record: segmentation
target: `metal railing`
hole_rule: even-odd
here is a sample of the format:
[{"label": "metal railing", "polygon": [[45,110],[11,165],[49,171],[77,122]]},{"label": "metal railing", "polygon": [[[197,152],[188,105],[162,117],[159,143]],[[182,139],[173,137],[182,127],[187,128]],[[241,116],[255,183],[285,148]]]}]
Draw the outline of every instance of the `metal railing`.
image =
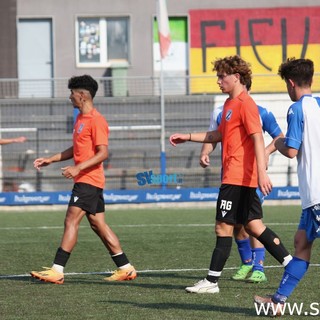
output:
[{"label": "metal railing", "polygon": [[[0,99],[39,98],[67,98],[69,94],[67,87],[68,78],[55,78],[53,79],[0,79]],[[133,77],[104,77],[96,78],[99,84],[98,97],[117,97],[160,96],[160,78],[149,76]],[[204,94],[220,94],[220,90],[216,84],[216,78],[214,75],[206,76],[192,76],[178,75],[173,77],[167,76],[164,79],[164,91],[166,95],[181,95]],[[253,77],[252,93],[286,93],[286,88],[285,84],[278,75],[273,75],[255,74]],[[320,93],[320,73],[316,73],[314,79],[313,90]]]},{"label": "metal railing", "polygon": [[[37,174],[32,164],[36,157],[59,152],[70,146],[72,142],[73,114],[73,107],[68,100],[67,79],[57,79],[45,80],[52,85],[54,95],[46,98],[42,88],[46,83],[41,80],[34,80],[0,79],[0,133],[3,138],[24,133],[28,139],[26,143],[3,146],[0,154],[2,166],[0,181],[5,191],[16,191],[23,185],[28,185],[30,189],[45,191],[70,190],[73,182],[61,178],[60,168],[62,164],[54,164]],[[136,173],[152,170],[156,174],[161,173],[160,159],[161,155],[161,117],[159,87],[159,79],[152,77],[132,77],[115,79],[111,78],[98,78],[100,86],[94,105],[105,115],[111,129],[109,143],[109,158],[104,164],[108,189],[138,189]],[[209,118],[213,108],[223,103],[225,96],[218,93],[203,92],[202,94],[194,94],[190,92],[191,85],[210,82],[212,88],[216,88],[216,77],[197,77],[165,78],[165,118],[166,170],[168,174],[181,173],[184,177],[183,187],[195,187],[220,186],[220,154],[218,147],[213,156],[210,167],[205,170],[199,167],[200,144],[185,144],[173,149],[168,142],[168,137],[176,131],[187,132],[206,131],[209,125]],[[289,160],[276,153],[271,158],[269,173],[275,186],[297,185],[294,160]],[[273,112],[284,132],[286,128],[286,111],[291,102],[287,94],[253,94],[255,100]],[[22,84],[40,94],[35,96],[19,97],[19,88]],[[264,80],[255,75],[254,81],[257,85]],[[268,87],[272,87],[274,78],[269,76],[270,82],[264,84]],[[175,86],[179,81],[185,85]],[[24,129],[35,130],[22,133]],[[283,83],[281,87],[286,92]]]}]

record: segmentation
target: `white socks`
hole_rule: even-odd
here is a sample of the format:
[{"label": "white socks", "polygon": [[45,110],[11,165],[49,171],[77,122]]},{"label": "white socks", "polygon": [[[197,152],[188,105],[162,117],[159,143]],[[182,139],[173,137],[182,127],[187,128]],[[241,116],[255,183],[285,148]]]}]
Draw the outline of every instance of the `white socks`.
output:
[{"label": "white socks", "polygon": [[64,267],[60,265],[56,264],[53,264],[52,269],[53,269],[57,272],[60,273],[64,273]]}]

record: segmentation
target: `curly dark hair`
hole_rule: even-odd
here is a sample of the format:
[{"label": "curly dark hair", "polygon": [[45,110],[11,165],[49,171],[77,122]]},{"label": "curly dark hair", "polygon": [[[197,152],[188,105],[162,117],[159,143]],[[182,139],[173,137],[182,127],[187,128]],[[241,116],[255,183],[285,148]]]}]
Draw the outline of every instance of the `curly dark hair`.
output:
[{"label": "curly dark hair", "polygon": [[92,100],[95,96],[98,89],[98,85],[97,81],[93,79],[90,75],[84,75],[80,76],[75,76],[69,79],[68,84],[68,88],[71,89],[83,89],[89,91],[92,98]]},{"label": "curly dark hair", "polygon": [[287,81],[290,79],[295,82],[298,86],[303,87],[307,86],[307,87],[311,86],[314,72],[314,65],[312,60],[306,59],[296,59],[293,57],[288,59],[279,66],[278,74],[283,80]]},{"label": "curly dark hair", "polygon": [[212,61],[213,66],[213,70],[211,71],[215,71],[218,73],[225,73],[229,75],[232,74],[238,73],[240,76],[240,83],[247,86],[249,85],[251,88],[251,81],[252,73],[250,64],[248,63],[239,56],[237,55],[233,55],[235,56],[230,56],[218,59],[213,62]]}]

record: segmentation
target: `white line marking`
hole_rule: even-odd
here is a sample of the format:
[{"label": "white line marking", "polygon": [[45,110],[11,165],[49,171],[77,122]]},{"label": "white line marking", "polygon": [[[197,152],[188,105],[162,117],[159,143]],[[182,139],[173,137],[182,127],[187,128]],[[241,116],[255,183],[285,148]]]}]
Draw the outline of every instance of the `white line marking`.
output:
[{"label": "white line marking", "polygon": [[[193,269],[189,268],[191,269],[155,269],[137,270],[137,273],[162,273],[181,272],[190,272],[205,271],[209,270],[207,268]],[[65,276],[88,275],[107,275],[113,273],[110,271],[104,271],[100,272],[76,272],[64,273]],[[1,279],[19,278],[24,277],[31,277],[30,274],[22,274],[18,275],[1,275],[0,278]],[[264,268],[272,269],[275,268],[283,268],[283,266],[281,265],[273,265],[269,266],[264,266]],[[225,268],[222,270],[235,270],[239,268],[237,265],[236,267],[231,267]],[[309,267],[320,267],[320,264],[310,264]]]}]

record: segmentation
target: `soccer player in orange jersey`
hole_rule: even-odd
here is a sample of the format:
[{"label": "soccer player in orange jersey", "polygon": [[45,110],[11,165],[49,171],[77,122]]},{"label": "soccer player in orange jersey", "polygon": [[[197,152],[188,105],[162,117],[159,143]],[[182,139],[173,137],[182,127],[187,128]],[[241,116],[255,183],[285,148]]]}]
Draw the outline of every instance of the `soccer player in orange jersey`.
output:
[{"label": "soccer player in orange jersey", "polygon": [[[256,238],[249,236],[245,230],[243,225],[235,225],[234,232],[235,241],[237,245],[239,254],[241,258],[241,264],[239,268],[231,278],[238,281],[245,281],[255,283],[267,282],[267,278],[264,271],[265,249],[261,243]],[[265,152],[266,164],[268,168],[269,159],[270,155],[276,151],[275,143],[278,138],[283,137],[283,134],[272,112],[262,106],[258,106],[259,114],[263,132],[267,132],[273,140],[266,146]],[[200,156],[200,165],[204,168],[210,165],[210,154],[215,150],[217,143],[203,143]],[[208,131],[212,131],[217,129],[221,121],[223,105],[214,109],[210,117],[210,125]],[[257,191],[262,205],[264,201],[264,197],[258,187]],[[251,79],[246,85],[246,90],[250,93],[251,85]],[[249,272],[253,273],[248,277]]]},{"label": "soccer player in orange jersey", "polygon": [[251,78],[251,70],[249,64],[238,56],[232,56],[215,60],[213,69],[217,74],[217,82],[222,92],[230,95],[224,104],[221,121],[218,130],[198,133],[175,133],[170,138],[170,143],[174,146],[179,143],[190,141],[202,143],[209,143],[222,142],[222,181],[217,202],[215,231],[217,238],[207,277],[190,287],[185,288],[187,292],[198,293],[219,293],[218,282],[225,264],[230,254],[234,227],[237,224],[243,224],[248,233],[258,239],[278,262],[286,266],[292,258],[276,234],[263,224],[261,203],[256,192],[258,185],[264,196],[272,191],[272,184],[266,172],[265,149],[258,107],[246,91],[245,86]]},{"label": "soccer player in orange jersey", "polygon": [[54,162],[64,161],[73,158],[75,164],[61,168],[61,173],[63,177],[74,180],[74,184],[64,223],[64,231],[60,246],[56,253],[52,267],[40,272],[32,271],[31,276],[43,281],[60,284],[64,283],[64,268],[77,241],[79,225],[83,217],[86,216],[92,229],[100,238],[110,254],[117,267],[116,271],[109,277],[105,278],[106,281],[114,281],[131,280],[137,277],[135,268],[130,263],[122,249],[118,238],[109,226],[105,223],[103,190],[105,182],[105,177],[103,169],[103,162],[108,156],[108,137],[109,133],[108,124],[104,117],[97,110],[92,103],[98,88],[97,82],[89,75],[71,77],[67,86],[71,90],[70,99],[74,107],[80,110],[74,126],[73,137],[73,145],[69,148],[48,158],[39,158],[34,161],[34,166],[38,171],[42,167],[47,166]]}]

